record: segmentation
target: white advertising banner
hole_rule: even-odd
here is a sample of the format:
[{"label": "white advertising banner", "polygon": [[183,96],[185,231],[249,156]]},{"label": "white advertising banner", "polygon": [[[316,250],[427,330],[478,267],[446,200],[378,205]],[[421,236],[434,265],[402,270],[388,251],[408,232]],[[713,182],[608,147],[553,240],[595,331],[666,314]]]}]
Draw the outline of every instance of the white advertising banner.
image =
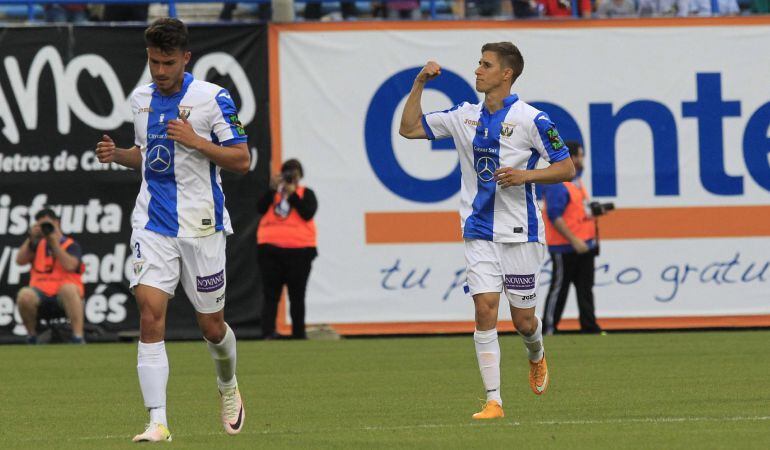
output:
[{"label": "white advertising banner", "polygon": [[[446,109],[463,101],[477,102],[484,97],[474,91],[474,73],[484,42],[513,41],[525,58],[524,72],[512,89],[521,99],[549,113],[564,138],[582,140],[586,149],[585,183],[594,200],[614,203],[617,209],[601,220],[602,252],[597,260],[595,296],[598,318],[770,315],[770,61],[761,51],[770,39],[770,21],[746,25],[679,26],[672,20],[671,26],[633,27],[555,25],[551,27],[470,23],[465,30],[456,24],[429,23],[426,29],[394,25],[368,30],[358,24],[334,28],[275,26],[272,46],[274,107],[274,159],[299,158],[306,170],[305,184],[315,191],[320,202],[317,216],[319,257],[314,264],[307,296],[309,323],[380,323],[473,321],[472,300],[463,292],[464,270],[463,245],[459,238],[459,163],[452,141],[405,140],[398,135],[399,119],[414,76],[429,59],[442,65],[442,75],[427,84],[422,103],[423,112]],[[539,294],[541,309],[550,280],[550,262],[545,264]],[[577,310],[572,297],[563,317],[576,317]]]}]

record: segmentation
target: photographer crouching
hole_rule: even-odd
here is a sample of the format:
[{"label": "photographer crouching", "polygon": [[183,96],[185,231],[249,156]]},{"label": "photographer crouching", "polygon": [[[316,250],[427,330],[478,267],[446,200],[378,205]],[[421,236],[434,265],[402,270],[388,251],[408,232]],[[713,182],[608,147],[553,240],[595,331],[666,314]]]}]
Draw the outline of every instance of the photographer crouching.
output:
[{"label": "photographer crouching", "polygon": [[276,314],[283,286],[287,285],[293,339],[305,339],[305,294],[313,259],[317,256],[316,241],[316,227],[313,219],[318,206],[314,191],[299,183],[305,174],[299,160],[291,159],[284,162],[280,173],[272,176],[269,190],[258,203],[257,208],[262,217],[257,231],[258,261],[262,278],[264,298],[261,320],[264,339],[273,339],[279,337],[276,331]]},{"label": "photographer crouching", "polygon": [[72,329],[71,343],[84,343],[83,333],[84,325],[84,286],[81,278],[85,268],[81,261],[82,253],[80,245],[71,238],[63,235],[60,228],[59,218],[53,210],[46,208],[35,214],[35,223],[28,232],[28,237],[19,249],[16,259],[18,265],[31,264],[30,286],[20,289],[17,295],[17,305],[28,334],[27,341],[31,344],[37,344],[37,326],[39,317],[48,319],[66,316],[70,321]]},{"label": "photographer crouching", "polygon": [[543,315],[543,332],[550,335],[555,332],[561,319],[571,283],[575,285],[579,312],[580,331],[584,333],[601,333],[601,328],[596,322],[593,292],[595,264],[595,258],[599,253],[597,217],[615,208],[612,203],[589,202],[589,197],[581,179],[583,168],[584,150],[580,143],[572,141],[566,143],[569,148],[571,158],[576,169],[576,177],[573,181],[544,186],[543,192],[546,214],[544,218],[546,229],[546,238],[552,262],[552,277]]}]

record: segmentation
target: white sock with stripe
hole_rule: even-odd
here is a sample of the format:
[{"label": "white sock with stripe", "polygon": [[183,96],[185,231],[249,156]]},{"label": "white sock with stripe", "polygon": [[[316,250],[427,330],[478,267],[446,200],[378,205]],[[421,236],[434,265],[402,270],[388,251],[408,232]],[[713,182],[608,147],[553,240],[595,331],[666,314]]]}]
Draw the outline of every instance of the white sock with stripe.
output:
[{"label": "white sock with stripe", "polygon": [[490,330],[482,331],[476,330],[474,334],[474,340],[477,357],[482,379],[486,392],[487,401],[491,400],[495,400],[502,406],[500,390],[500,350],[497,331],[495,328]]},{"label": "white sock with stripe", "polygon": [[150,412],[150,422],[159,423],[168,426],[166,415],[166,389],[169,372],[169,366],[164,341],[146,344],[140,341],[138,345],[137,370],[141,389],[145,406]]}]

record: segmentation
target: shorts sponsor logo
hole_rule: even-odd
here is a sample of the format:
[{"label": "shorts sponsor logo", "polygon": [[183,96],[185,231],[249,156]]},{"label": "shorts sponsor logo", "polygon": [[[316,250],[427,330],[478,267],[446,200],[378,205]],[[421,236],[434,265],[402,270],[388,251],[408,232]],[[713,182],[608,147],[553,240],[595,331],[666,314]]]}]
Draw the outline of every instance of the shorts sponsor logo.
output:
[{"label": "shorts sponsor logo", "polygon": [[538,294],[534,293],[529,295],[524,296],[520,297],[522,298],[522,301],[528,301],[535,300]]},{"label": "shorts sponsor logo", "polygon": [[530,290],[535,288],[535,274],[522,275],[508,274],[504,274],[504,284],[506,289],[517,290]]},{"label": "shorts sponsor logo", "polygon": [[213,292],[220,289],[224,287],[225,281],[224,270],[212,275],[200,277],[201,276],[196,276],[196,284],[198,292]]},{"label": "shorts sponsor logo", "polygon": [[216,302],[218,304],[224,301],[225,297],[225,294],[220,295],[222,296],[217,297]]}]

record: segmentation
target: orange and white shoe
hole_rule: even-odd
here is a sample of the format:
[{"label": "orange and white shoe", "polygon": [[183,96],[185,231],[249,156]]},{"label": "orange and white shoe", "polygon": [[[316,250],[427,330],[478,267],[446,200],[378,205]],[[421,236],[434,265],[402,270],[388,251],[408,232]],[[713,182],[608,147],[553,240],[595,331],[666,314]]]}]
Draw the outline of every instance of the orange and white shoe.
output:
[{"label": "orange and white shoe", "polygon": [[172,437],[168,428],[162,424],[158,423],[150,423],[142,434],[137,435],[133,438],[133,442],[168,442],[172,441]]},{"label": "orange and white shoe", "polygon": [[540,361],[536,362],[529,361],[530,366],[529,377],[529,383],[532,390],[536,395],[542,395],[547,390],[549,383],[549,375],[545,356],[544,354]]},{"label": "orange and white shoe", "polygon": [[473,414],[472,419],[487,419],[504,418],[504,412],[502,406],[495,400],[488,400],[481,411],[477,413]]},{"label": "orange and white shoe", "polygon": [[220,391],[222,408],[222,419],[225,432],[230,435],[238,434],[241,430],[245,419],[245,412],[239,391],[237,386],[232,388]]}]

